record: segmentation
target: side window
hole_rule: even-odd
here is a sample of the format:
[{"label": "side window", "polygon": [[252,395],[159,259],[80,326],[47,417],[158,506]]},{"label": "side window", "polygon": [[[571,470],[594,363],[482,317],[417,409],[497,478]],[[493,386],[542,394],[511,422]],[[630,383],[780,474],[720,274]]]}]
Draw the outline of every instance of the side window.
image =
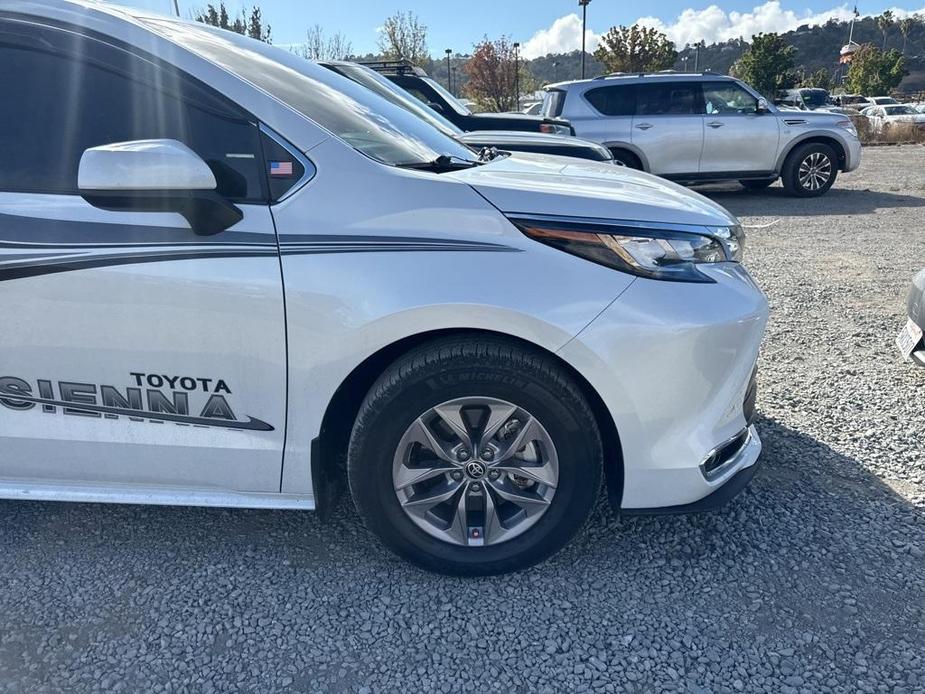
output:
[{"label": "side window", "polygon": [[658,82],[637,85],[637,115],[645,116],[664,115],[685,115],[700,114],[700,85],[694,82],[686,83],[663,83]]},{"label": "side window", "polygon": [[730,82],[722,82],[720,83],[708,83],[703,85],[703,93],[705,113],[709,115],[722,114],[751,114],[756,113],[758,104],[757,99],[737,84]]},{"label": "side window", "polygon": [[636,104],[635,89],[631,86],[626,85],[622,86],[610,86],[589,90],[585,96],[589,103],[600,113],[607,116],[633,116],[636,110]]},{"label": "side window", "polygon": [[131,140],[166,138],[180,140],[200,155],[214,172],[220,193],[238,202],[267,199],[259,130],[248,117],[211,90],[171,70],[90,38],[54,29],[30,27],[27,31],[36,33],[29,45],[0,33],[0,94],[0,162],[0,190],[70,194],[77,193],[77,170],[82,153],[89,147]]},{"label": "side window", "polygon": [[429,96],[419,89],[409,86],[403,86],[404,89],[413,96],[425,104],[429,104],[432,103],[432,99]]}]

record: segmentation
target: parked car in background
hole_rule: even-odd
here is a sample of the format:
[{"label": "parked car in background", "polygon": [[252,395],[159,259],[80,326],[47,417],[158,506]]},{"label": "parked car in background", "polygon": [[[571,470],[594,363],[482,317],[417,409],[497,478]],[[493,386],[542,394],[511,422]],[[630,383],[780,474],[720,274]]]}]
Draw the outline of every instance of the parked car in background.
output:
[{"label": "parked car in background", "polygon": [[820,196],[832,186],[839,171],[851,171],[861,163],[861,147],[853,123],[841,114],[816,111],[780,111],[746,85],[734,78],[710,73],[696,74],[660,73],[648,75],[619,75],[547,86],[543,112],[548,117],[568,117],[579,136],[603,144],[624,164],[685,183],[737,179],[748,189],[765,188],[781,177],[788,193],[800,196]]},{"label": "parked car in background", "polygon": [[609,150],[599,144],[572,136],[506,130],[494,131],[483,130],[466,132],[385,77],[365,65],[348,61],[319,61],[319,64],[371,90],[391,102],[415,114],[445,134],[478,151],[484,148],[495,148],[505,151],[520,151],[573,157],[595,161],[612,163],[614,159]]},{"label": "parked car in background", "polygon": [[925,341],[923,341],[923,331],[925,331],[925,268],[915,276],[907,301],[907,320],[896,341],[899,349],[903,357],[916,363],[920,366],[925,366]]},{"label": "parked car in background", "polygon": [[873,131],[879,134],[888,134],[892,131],[912,128],[925,130],[925,113],[921,113],[911,106],[900,104],[881,106],[872,106],[861,113],[869,119]]},{"label": "parked car in background", "polygon": [[567,120],[540,116],[532,116],[520,113],[474,113],[440,84],[428,76],[424,70],[407,61],[375,61],[361,63],[383,75],[465,131],[486,130],[511,130],[566,135],[575,135],[574,130]]},{"label": "parked car in background", "polygon": [[330,506],[342,477],[370,531],[401,556],[432,570],[469,575],[508,572],[542,560],[566,545],[588,520],[605,478],[612,501],[625,513],[688,512],[716,507],[742,489],[754,474],[762,446],[755,428],[755,367],[768,315],[767,300],[743,266],[743,228],[721,205],[652,176],[618,167],[531,153],[483,158],[408,111],[350,80],[281,48],[213,27],[90,1],[6,0],[0,18],[0,150],[5,156],[0,172],[0,498],[313,510]]},{"label": "parked car in background", "polygon": [[542,108],[542,101],[538,101],[529,105],[522,109],[522,112],[527,115],[537,116],[541,114]]},{"label": "parked car in background", "polygon": [[871,104],[867,97],[857,94],[842,94],[832,96],[833,101],[839,106],[843,108],[850,109],[859,110],[868,106]]},{"label": "parked car in background", "polygon": [[798,110],[804,110],[830,112],[843,114],[848,113],[847,109],[843,108],[836,104],[827,90],[819,88],[798,88],[781,90],[773,102],[777,105],[789,107]]},{"label": "parked car in background", "polygon": [[898,104],[898,102],[895,98],[887,96],[878,96],[876,97],[868,97],[871,105],[879,106],[892,105]]}]

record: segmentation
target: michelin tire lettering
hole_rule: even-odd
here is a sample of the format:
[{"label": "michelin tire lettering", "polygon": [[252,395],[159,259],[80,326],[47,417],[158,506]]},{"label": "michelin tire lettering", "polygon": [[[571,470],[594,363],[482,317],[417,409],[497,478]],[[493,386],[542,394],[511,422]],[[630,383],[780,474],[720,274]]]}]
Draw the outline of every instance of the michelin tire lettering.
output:
[{"label": "michelin tire lettering", "polygon": [[[131,372],[128,386],[121,388],[107,384],[95,384],[76,381],[53,381],[39,378],[31,382],[23,378],[8,376],[0,377],[0,405],[13,411],[26,412],[40,406],[42,413],[114,419],[126,418],[136,422],[170,422],[181,426],[214,427],[241,430],[267,432],[276,430],[271,424],[248,415],[241,419],[237,418],[226,396],[231,396],[232,392],[225,380],[138,372]],[[192,410],[191,396],[197,396],[202,403],[196,410]]]}]

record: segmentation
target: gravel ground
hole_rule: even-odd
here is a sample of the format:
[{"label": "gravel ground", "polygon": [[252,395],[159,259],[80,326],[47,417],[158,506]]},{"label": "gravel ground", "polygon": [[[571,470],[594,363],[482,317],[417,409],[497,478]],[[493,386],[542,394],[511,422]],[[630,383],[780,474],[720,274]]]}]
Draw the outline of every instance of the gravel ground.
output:
[{"label": "gravel ground", "polygon": [[763,470],[738,500],[719,513],[694,517],[616,519],[602,504],[586,533],[550,562],[520,574],[480,581],[427,575],[394,559],[359,525],[346,503],[326,525],[311,514],[0,502],[0,692],[179,691],[433,692],[456,691],[925,692],[925,455],[923,451],[925,371],[899,361],[892,340],[902,324],[905,292],[913,272],[925,262],[925,147],[868,149],[861,171],[843,177],[824,199],[804,201],[783,197],[780,187],[749,194],[730,186],[704,189],[751,225],[748,265],[771,299],[772,317],[761,361],[760,429],[766,445]]}]

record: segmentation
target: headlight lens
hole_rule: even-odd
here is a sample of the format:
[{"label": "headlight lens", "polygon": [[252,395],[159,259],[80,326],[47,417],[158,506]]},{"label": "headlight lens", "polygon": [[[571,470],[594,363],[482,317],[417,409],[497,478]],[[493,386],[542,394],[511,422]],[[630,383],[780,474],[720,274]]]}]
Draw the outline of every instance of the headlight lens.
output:
[{"label": "headlight lens", "polygon": [[836,123],[836,125],[842,128],[854,137],[858,137],[858,133],[854,124],[851,120],[845,119],[847,120],[841,120]]},{"label": "headlight lens", "polygon": [[542,220],[518,218],[511,220],[523,233],[534,240],[602,265],[642,277],[673,281],[707,283],[715,281],[699,270],[698,265],[741,260],[744,249],[744,234],[740,226],[724,227],[702,227],[704,233],[651,228],[642,228],[577,221]]}]

